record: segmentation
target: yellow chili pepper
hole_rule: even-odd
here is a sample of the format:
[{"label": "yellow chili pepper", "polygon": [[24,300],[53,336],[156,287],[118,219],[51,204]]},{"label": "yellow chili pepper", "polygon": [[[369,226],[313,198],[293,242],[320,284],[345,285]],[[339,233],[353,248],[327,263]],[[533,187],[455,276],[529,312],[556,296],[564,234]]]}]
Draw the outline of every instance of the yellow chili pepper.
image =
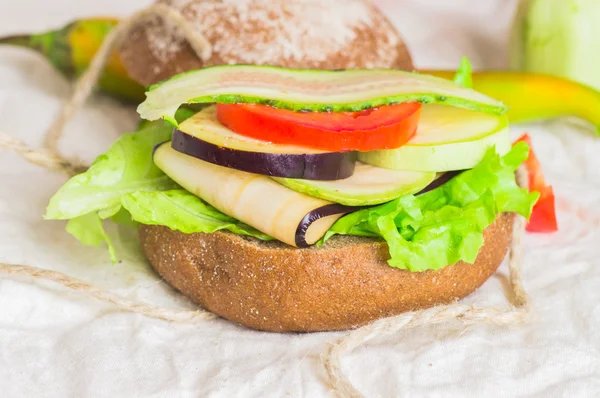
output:
[{"label": "yellow chili pepper", "polygon": [[[93,18],[75,21],[60,29],[38,34],[12,36],[0,38],[0,44],[16,45],[34,50],[40,53],[53,64],[56,69],[69,79],[77,78],[88,68],[90,63],[109,31],[117,25],[119,21],[113,18]],[[99,82],[99,87],[102,91],[120,99],[140,103],[144,98],[144,87],[130,79],[120,59],[119,55],[115,52],[110,59]]]},{"label": "yellow chili pepper", "polygon": [[[503,102],[510,107],[508,114],[510,121],[514,123],[527,122],[571,116],[577,117],[596,125],[600,134],[600,92],[592,88],[567,79],[546,75],[523,72],[498,71],[473,72],[473,89]],[[448,79],[453,79],[455,71],[430,70],[421,72]]]}]

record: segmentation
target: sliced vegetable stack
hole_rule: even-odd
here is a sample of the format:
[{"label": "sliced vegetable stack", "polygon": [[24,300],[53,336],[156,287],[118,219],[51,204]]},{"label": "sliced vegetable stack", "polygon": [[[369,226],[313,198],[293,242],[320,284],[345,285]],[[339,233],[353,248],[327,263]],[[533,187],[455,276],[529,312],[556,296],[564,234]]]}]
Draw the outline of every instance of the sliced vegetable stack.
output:
[{"label": "sliced vegetable stack", "polygon": [[[187,233],[226,230],[263,239],[274,239],[299,248],[324,243],[335,234],[385,238],[390,249],[390,265],[413,271],[441,268],[461,260],[472,262],[483,242],[483,231],[502,212],[519,212],[528,218],[539,195],[517,187],[513,172],[527,158],[528,146],[524,143],[511,146],[505,105],[475,91],[443,79],[395,70],[314,71],[255,66],[218,66],[185,73],[150,88],[145,102],[138,109],[142,118],[154,123],[131,136],[129,144],[106,154],[83,176],[78,176],[61,189],[49,205],[47,217],[73,219],[70,230],[78,237],[91,236],[82,217],[108,218],[126,212],[137,222],[164,226]],[[98,204],[98,191],[110,189],[91,186],[105,179],[115,185],[119,170],[138,170],[129,187],[121,187],[111,199]],[[200,112],[190,112],[180,106],[187,104],[207,104]],[[143,164],[128,164],[127,156],[138,156]],[[82,202],[81,193],[88,189],[93,193]],[[150,182],[150,175],[161,178],[161,184]],[[78,189],[78,199],[69,197]]]}]

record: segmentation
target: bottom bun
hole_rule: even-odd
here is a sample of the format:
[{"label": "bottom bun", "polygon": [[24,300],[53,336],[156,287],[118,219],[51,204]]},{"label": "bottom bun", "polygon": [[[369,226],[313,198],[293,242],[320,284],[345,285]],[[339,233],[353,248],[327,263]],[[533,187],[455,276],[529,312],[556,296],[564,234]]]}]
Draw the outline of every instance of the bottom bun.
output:
[{"label": "bottom bun", "polygon": [[454,301],[472,293],[491,276],[502,262],[510,246],[513,214],[502,214],[484,232],[485,242],[474,264],[460,262],[437,271],[415,273],[390,267],[386,262],[389,257],[386,242],[365,238],[340,236],[333,238],[324,246],[305,249],[296,249],[277,242],[265,242],[228,233],[201,234],[185,234],[158,226],[144,226],[140,228],[141,244],[151,264],[168,283],[206,309],[232,321],[254,329],[278,332],[305,332],[339,330],[354,328],[378,319]]}]

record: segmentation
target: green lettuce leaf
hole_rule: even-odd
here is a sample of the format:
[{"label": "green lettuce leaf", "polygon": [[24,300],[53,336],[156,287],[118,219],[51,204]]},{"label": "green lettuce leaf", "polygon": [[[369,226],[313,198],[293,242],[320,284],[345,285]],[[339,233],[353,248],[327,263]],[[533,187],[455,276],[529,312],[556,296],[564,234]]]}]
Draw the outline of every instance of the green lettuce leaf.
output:
[{"label": "green lettuce leaf", "polygon": [[137,227],[138,223],[134,220],[128,210],[124,208],[121,206],[118,212],[109,218],[109,219],[117,224],[128,227]]},{"label": "green lettuce leaf", "polygon": [[383,205],[353,213],[338,220],[327,233],[320,243],[321,245],[336,234],[347,235],[381,237],[387,242],[391,258],[388,263],[392,266],[415,272],[419,272],[431,269],[436,270],[459,261],[473,263],[483,243],[483,232],[495,219],[498,214],[504,212],[516,212],[529,219],[533,206],[540,195],[536,192],[530,193],[516,185],[514,172],[527,157],[529,149],[525,143],[518,143],[502,158],[491,148],[478,166],[462,173],[440,187],[419,196],[407,195]]},{"label": "green lettuce leaf", "polygon": [[[135,132],[123,135],[115,142],[107,152],[99,156],[87,171],[72,178],[52,197],[46,211],[45,219],[72,219],[96,211],[102,219],[110,218],[120,213],[121,209],[121,197],[131,192],[144,191],[159,191],[178,188],[177,184],[164,174],[154,163],[152,158],[153,148],[158,144],[170,140],[172,135],[172,126],[162,121],[150,122],[142,120]],[[190,117],[196,113],[194,109],[183,107],[176,112],[176,118],[180,122]]]},{"label": "green lettuce leaf", "polygon": [[[161,225],[186,233],[203,232],[210,233],[223,230],[264,240],[273,239],[259,231],[220,212],[193,195],[183,190],[154,164],[152,157],[153,148],[158,144],[171,139],[172,127],[161,121],[142,124],[139,131],[121,136],[107,152],[99,157],[87,171],[70,179],[50,200],[45,218],[52,219],[70,220],[67,226],[67,231],[85,245],[99,246],[106,241],[113,263],[117,258],[114,247],[103,227],[103,220],[109,219],[119,224],[127,226],[136,226],[138,222],[151,225]],[[188,117],[195,111],[183,108],[177,115],[181,119]]]},{"label": "green lettuce leaf", "polygon": [[109,216],[102,214],[102,218],[107,218],[119,212],[121,196],[132,192],[141,191],[158,191],[177,188],[176,184],[157,167],[152,160],[152,151],[154,146],[171,138],[172,128],[161,121],[145,127],[138,132],[122,135],[106,153],[98,157],[87,171],[72,178],[53,196],[47,208],[45,219],[72,219],[93,212],[115,212]]},{"label": "green lettuce leaf", "polygon": [[122,204],[129,212],[133,220],[146,225],[159,225],[166,226],[174,230],[189,234],[194,233],[211,233],[221,230],[227,230],[237,234],[251,236],[264,240],[272,240],[272,238],[251,227],[224,214],[187,191],[182,189],[162,192],[148,192],[140,191],[126,195],[122,199]]},{"label": "green lettuce leaf", "polygon": [[113,263],[117,261],[117,258],[115,249],[110,238],[105,231],[100,216],[96,213],[90,213],[72,219],[67,223],[66,230],[83,244],[97,247],[104,243],[107,244],[111,259]]},{"label": "green lettuce leaf", "polygon": [[462,57],[460,65],[457,71],[453,80],[455,84],[462,86],[466,88],[473,88],[472,73],[472,67],[470,62],[467,57]]}]

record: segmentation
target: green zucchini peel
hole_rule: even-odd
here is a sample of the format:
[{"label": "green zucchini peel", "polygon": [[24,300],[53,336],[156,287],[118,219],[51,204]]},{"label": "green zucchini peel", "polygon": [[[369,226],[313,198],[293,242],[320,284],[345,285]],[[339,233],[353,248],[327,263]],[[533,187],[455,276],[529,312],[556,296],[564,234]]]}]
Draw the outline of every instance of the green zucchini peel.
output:
[{"label": "green zucchini peel", "polygon": [[425,104],[442,104],[492,114],[502,115],[509,109],[506,105],[469,88],[462,87],[448,80],[414,72],[386,69],[321,70],[303,69],[291,69],[269,66],[241,65],[224,65],[199,69],[178,75],[150,87],[145,100],[137,109],[143,119],[152,120],[164,119],[176,126],[175,113],[182,104],[215,103],[238,103],[267,105],[276,108],[300,112],[355,112],[380,106],[409,102],[419,102]]}]

